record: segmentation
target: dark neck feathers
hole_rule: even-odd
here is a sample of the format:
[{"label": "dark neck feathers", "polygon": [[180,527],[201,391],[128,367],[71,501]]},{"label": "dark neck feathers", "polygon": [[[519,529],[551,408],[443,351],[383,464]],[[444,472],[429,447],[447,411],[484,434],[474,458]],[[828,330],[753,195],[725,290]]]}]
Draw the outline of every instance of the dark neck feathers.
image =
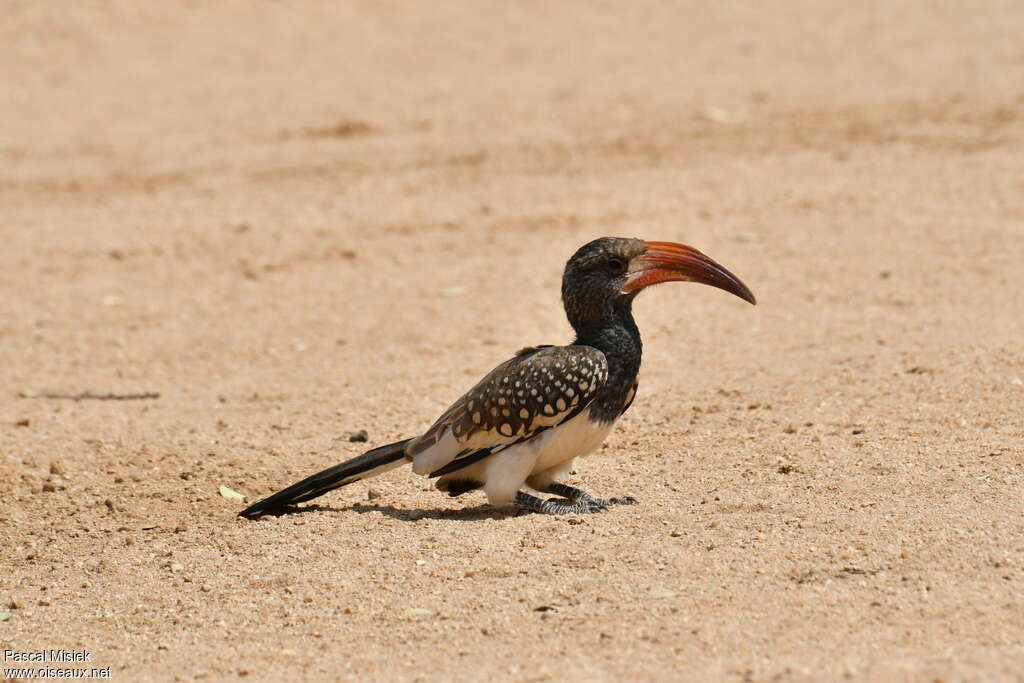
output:
[{"label": "dark neck feathers", "polygon": [[604,421],[613,421],[620,415],[635,384],[642,360],[642,344],[640,334],[631,312],[632,298],[618,301],[609,309],[608,314],[588,323],[574,326],[576,333],[576,344],[591,346],[603,352],[607,360],[609,373],[606,385],[593,400],[590,413],[593,418]]}]

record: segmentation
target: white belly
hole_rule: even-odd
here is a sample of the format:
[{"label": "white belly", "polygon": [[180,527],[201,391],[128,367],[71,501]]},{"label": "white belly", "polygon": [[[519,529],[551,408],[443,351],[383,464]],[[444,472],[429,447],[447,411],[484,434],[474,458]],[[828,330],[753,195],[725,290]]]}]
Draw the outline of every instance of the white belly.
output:
[{"label": "white belly", "polygon": [[615,423],[592,422],[589,418],[589,411],[585,411],[571,420],[548,430],[530,441],[520,445],[525,450],[531,451],[536,457],[531,473],[543,472],[571,459],[590,453],[602,444]]},{"label": "white belly", "polygon": [[551,471],[561,465],[567,466],[575,458],[588,454],[602,444],[614,423],[596,423],[589,420],[588,413],[584,412],[571,420],[548,430],[527,441],[513,445],[465,468],[444,476],[438,483],[439,488],[446,490],[448,481],[465,480],[480,482],[491,504],[500,505],[511,503],[517,493],[532,476]]}]

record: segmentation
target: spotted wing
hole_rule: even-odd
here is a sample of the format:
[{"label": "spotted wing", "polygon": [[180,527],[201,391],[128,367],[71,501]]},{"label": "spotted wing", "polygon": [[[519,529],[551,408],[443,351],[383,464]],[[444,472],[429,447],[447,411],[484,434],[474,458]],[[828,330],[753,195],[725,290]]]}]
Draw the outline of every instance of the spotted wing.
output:
[{"label": "spotted wing", "polygon": [[414,470],[423,474],[442,474],[461,467],[463,458],[475,460],[530,437],[575,416],[587,406],[607,379],[607,360],[602,352],[588,345],[529,347],[496,368],[445,411],[439,419],[421,436],[412,441],[405,451],[414,461]]}]

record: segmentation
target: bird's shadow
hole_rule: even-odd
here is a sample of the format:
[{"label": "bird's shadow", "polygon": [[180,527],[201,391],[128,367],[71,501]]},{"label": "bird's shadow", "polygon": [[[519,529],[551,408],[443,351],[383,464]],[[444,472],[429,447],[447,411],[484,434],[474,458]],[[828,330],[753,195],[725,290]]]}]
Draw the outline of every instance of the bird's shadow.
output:
[{"label": "bird's shadow", "polygon": [[498,507],[485,504],[467,508],[449,509],[400,508],[390,505],[367,504],[356,503],[347,507],[340,507],[318,504],[313,504],[300,507],[290,507],[267,512],[262,516],[277,517],[318,512],[355,512],[359,514],[378,513],[403,522],[414,522],[424,519],[455,521],[479,521],[488,519],[499,520],[516,518],[531,513],[514,507]]}]

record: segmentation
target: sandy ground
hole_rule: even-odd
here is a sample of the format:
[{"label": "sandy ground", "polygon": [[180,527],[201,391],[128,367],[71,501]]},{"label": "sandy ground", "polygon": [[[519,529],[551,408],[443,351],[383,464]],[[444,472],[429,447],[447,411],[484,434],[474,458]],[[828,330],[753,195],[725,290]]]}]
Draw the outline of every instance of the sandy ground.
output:
[{"label": "sandy ground", "polygon": [[[1024,5],[1018,2],[563,3],[187,2],[4,2],[0,34],[0,364],[0,649],[83,649],[118,680],[256,679],[479,680],[1024,680],[1024,41]],[[599,494],[635,494],[643,504],[585,518],[517,516],[487,507],[479,493],[452,501],[404,469],[333,494],[306,512],[252,522],[234,517],[242,505],[217,494],[223,484],[253,500],[320,468],[421,429],[477,378],[521,346],[569,339],[557,292],[563,263],[578,245],[603,234],[683,241],[700,247],[740,275],[760,298],[756,309],[713,288],[669,284],[642,296],[635,311],[646,342],[640,397],[608,441],[570,480]],[[159,399],[120,401],[46,399],[42,393],[159,392]],[[347,440],[365,428],[368,445]]]}]

